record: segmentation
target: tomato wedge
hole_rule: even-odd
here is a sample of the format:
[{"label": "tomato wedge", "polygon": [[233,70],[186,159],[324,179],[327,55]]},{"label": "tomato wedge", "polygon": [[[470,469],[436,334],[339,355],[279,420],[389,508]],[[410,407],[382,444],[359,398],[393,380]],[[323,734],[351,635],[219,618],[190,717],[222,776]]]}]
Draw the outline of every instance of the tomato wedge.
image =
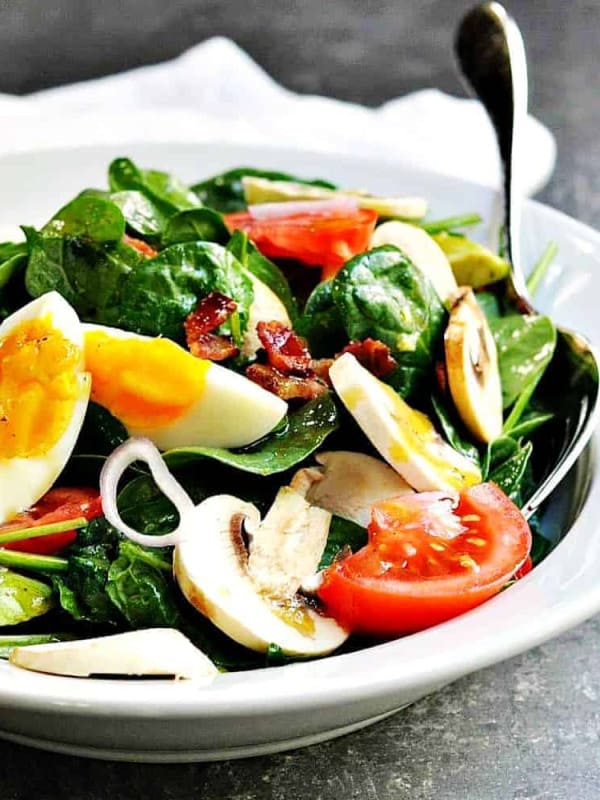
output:
[{"label": "tomato wedge", "polygon": [[[48,492],[29,510],[20,514],[11,521],[0,526],[0,534],[37,527],[84,517],[89,520],[102,515],[101,499],[98,491],[92,489],[70,488],[57,488]],[[75,540],[77,532],[74,530],[7,543],[3,546],[7,549],[39,554],[53,554],[63,549]]]},{"label": "tomato wedge", "polygon": [[265,256],[276,258],[288,258],[297,260],[307,265],[322,267],[322,279],[326,280],[334,277],[347,260],[368,249],[377,218],[377,213],[371,209],[347,208],[298,213],[256,219],[251,212],[238,212],[226,215],[224,219],[230,231],[243,230]]},{"label": "tomato wedge", "polygon": [[471,487],[461,494],[456,509],[452,509],[453,501],[437,492],[416,494],[383,501],[373,506],[369,532],[369,543],[362,549],[325,569],[319,595],[329,614],[350,630],[380,637],[391,637],[424,629],[454,617],[480,604],[500,591],[526,561],[531,545],[531,533],[527,522],[517,507],[496,485],[489,483]]}]

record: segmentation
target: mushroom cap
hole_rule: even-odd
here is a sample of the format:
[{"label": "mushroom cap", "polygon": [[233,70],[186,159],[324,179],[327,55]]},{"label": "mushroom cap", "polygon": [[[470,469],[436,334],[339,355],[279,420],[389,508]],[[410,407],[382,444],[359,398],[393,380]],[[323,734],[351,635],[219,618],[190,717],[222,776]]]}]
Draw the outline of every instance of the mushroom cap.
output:
[{"label": "mushroom cap", "polygon": [[[310,505],[299,496],[306,505],[306,521],[289,528],[291,541],[286,541],[286,529],[278,529],[284,542],[276,544],[272,564],[268,564],[267,545],[272,542],[276,522],[287,518],[287,502],[291,502],[297,511],[299,504],[288,489],[282,496],[291,499],[277,501],[265,519],[265,528],[261,531],[260,515],[254,506],[232,496],[220,495],[209,498],[199,505],[185,520],[186,533],[184,539],[175,549],[173,562],[175,578],[188,601],[227,635],[250,649],[265,653],[270,644],[277,644],[285,654],[311,656],[322,655],[337,649],[349,634],[333,620],[320,614],[295,593],[302,577],[296,574],[300,571],[287,562],[298,563],[291,557],[299,554],[299,543],[311,536],[309,520],[313,517]],[[250,532],[250,557],[244,541],[245,528]],[[329,525],[328,515],[321,511],[320,519]],[[313,557],[309,565],[312,572],[316,567]],[[254,546],[256,555],[252,564]]]}]

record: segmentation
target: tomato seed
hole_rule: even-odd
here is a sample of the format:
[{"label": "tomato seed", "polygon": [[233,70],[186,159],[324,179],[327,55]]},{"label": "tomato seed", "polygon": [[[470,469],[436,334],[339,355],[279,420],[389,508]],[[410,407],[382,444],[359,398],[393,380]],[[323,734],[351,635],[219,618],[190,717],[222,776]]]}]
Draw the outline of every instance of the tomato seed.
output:
[{"label": "tomato seed", "polygon": [[463,522],[477,522],[481,520],[480,516],[476,514],[469,514],[471,515],[466,515],[461,518]]},{"label": "tomato seed", "polygon": [[432,542],[430,545],[431,548],[436,551],[441,552],[445,550],[445,546],[443,544],[436,542]]},{"label": "tomato seed", "polygon": [[466,539],[468,543],[478,547],[482,547],[486,545],[488,543],[484,539],[476,537],[470,537]]}]

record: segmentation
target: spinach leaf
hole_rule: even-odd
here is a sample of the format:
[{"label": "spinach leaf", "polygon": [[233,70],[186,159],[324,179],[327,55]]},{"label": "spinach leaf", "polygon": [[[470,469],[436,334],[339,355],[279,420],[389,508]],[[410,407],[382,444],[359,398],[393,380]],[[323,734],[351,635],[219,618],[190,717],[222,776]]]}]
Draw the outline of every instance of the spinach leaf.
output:
[{"label": "spinach leaf", "polygon": [[332,288],[333,281],[326,281],[317,285],[309,296],[303,313],[296,325],[297,332],[308,340],[312,355],[317,358],[331,356],[340,351],[348,342],[348,338],[341,315],[334,301]]},{"label": "spinach leaf", "polygon": [[484,291],[475,293],[476,299],[487,319],[488,323],[501,317],[500,303],[497,296],[492,292]]},{"label": "spinach leaf", "polygon": [[387,344],[399,366],[386,380],[405,397],[410,396],[431,377],[433,360],[446,323],[446,312],[434,288],[424,274],[396,247],[385,245],[359,255],[348,261],[332,282],[332,296],[349,338],[360,340],[371,337]]},{"label": "spinach leaf", "polygon": [[246,204],[241,179],[245,176],[259,177],[279,181],[289,181],[334,189],[335,185],[323,180],[307,180],[282,172],[258,169],[250,167],[240,167],[225,172],[198,183],[191,187],[192,190],[203,204],[223,213],[228,213],[246,208]]},{"label": "spinach leaf", "polygon": [[119,242],[111,246],[106,246],[52,233],[26,229],[30,255],[25,274],[25,286],[31,297],[37,297],[51,290],[58,291],[75,309],[83,320],[108,324],[117,317],[128,275],[144,261],[144,257],[134,249]]},{"label": "spinach leaf", "polygon": [[30,298],[25,289],[24,278],[28,257],[28,246],[27,243],[0,243],[0,322],[19,308],[26,304]]},{"label": "spinach leaf", "polygon": [[109,165],[109,184],[112,192],[120,192],[130,190],[138,191],[145,195],[163,214],[170,215],[178,211],[197,207],[201,205],[196,195],[181,181],[168,173],[152,170],[142,170],[131,160],[127,158],[117,158]]},{"label": "spinach leaf", "polygon": [[253,299],[252,283],[239,262],[224,248],[216,243],[204,242],[191,242],[169,246],[154,259],[146,259],[123,281],[117,302],[105,310],[103,322],[149,335],[164,335],[176,340],[182,340],[184,319],[196,306],[200,298],[215,290],[234,299],[238,306],[235,318],[239,325],[234,325],[233,316],[218,329],[224,335],[234,335],[237,341],[242,339],[247,326],[250,306]]},{"label": "spinach leaf", "polygon": [[132,628],[161,627],[178,627],[180,615],[174,599],[174,585],[170,576],[171,570],[171,562],[164,561],[154,552],[143,548],[130,541],[126,540],[120,543],[118,555],[109,568],[106,587],[107,595]]},{"label": "spinach leaf", "polygon": [[534,315],[522,315],[512,314],[506,317],[490,320],[490,326],[497,346],[503,397],[503,405],[506,410],[518,402],[516,415],[511,414],[511,423],[515,424],[527,405],[535,388],[552,358],[556,344],[556,329],[549,317]]},{"label": "spinach leaf", "polygon": [[323,569],[331,564],[339,552],[348,548],[353,552],[355,552],[367,544],[368,539],[367,530],[355,523],[337,516],[333,516],[331,522],[326,546],[320,561],[318,569]]},{"label": "spinach leaf", "polygon": [[2,290],[25,265],[27,260],[28,252],[28,247],[26,243],[4,243],[0,244],[0,290]]},{"label": "spinach leaf", "polygon": [[110,599],[106,592],[106,587],[111,561],[111,545],[97,544],[82,545],[78,544],[68,556],[69,564],[68,571],[53,578],[54,586],[58,593],[61,607],[76,620],[111,625],[122,625],[122,616]]},{"label": "spinach leaf", "polygon": [[323,441],[338,427],[338,417],[336,407],[329,392],[309,402],[288,416],[286,424],[256,444],[242,450],[229,450],[221,448],[199,447],[178,448],[166,452],[163,457],[170,467],[208,458],[249,473],[265,476],[285,471],[301,462],[322,445]]},{"label": "spinach leaf", "polygon": [[297,317],[297,305],[285,275],[276,265],[264,256],[260,252],[253,243],[249,241],[247,235],[241,231],[235,231],[231,237],[227,248],[247,270],[271,289],[277,295],[284,305],[293,324]]},{"label": "spinach leaf", "polygon": [[510,436],[516,439],[529,436],[537,430],[542,425],[551,420],[556,416],[553,412],[531,409],[524,413],[520,419],[510,430]]},{"label": "spinach leaf", "polygon": [[488,446],[488,454],[486,458],[486,474],[484,479],[495,483],[518,505],[523,505],[525,484],[529,478],[528,469],[533,447],[531,442],[524,443],[518,442],[509,437],[502,437]]},{"label": "spinach leaf", "polygon": [[109,198],[120,210],[129,229],[138,235],[154,239],[159,237],[167,224],[167,218],[145,194],[136,190],[126,190],[112,193]]},{"label": "spinach leaf", "polygon": [[86,193],[79,196],[58,211],[56,215],[42,228],[42,235],[51,237],[55,236],[81,240],[98,244],[112,244],[120,241],[125,233],[125,219],[119,207],[107,199]]},{"label": "spinach leaf", "polygon": [[179,243],[198,241],[205,241],[216,242],[225,246],[229,240],[230,234],[222,219],[221,215],[209,208],[198,208],[177,212],[167,222],[162,235],[162,243],[164,247]]},{"label": "spinach leaf", "polygon": [[431,398],[431,403],[433,410],[443,434],[450,445],[457,451],[472,461],[479,466],[480,462],[479,452],[476,446],[469,440],[467,432],[456,414],[449,408],[445,405],[439,396],[433,394]]}]

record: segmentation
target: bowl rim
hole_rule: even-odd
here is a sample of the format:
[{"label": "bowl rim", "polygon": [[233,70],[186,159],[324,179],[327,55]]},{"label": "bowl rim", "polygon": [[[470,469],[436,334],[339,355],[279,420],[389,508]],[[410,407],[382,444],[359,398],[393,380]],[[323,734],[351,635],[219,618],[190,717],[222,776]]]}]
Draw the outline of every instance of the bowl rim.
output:
[{"label": "bowl rim", "polygon": [[[19,673],[19,679],[0,682],[0,705],[27,710],[106,717],[146,718],[251,717],[258,714],[316,710],[340,703],[365,701],[370,698],[395,695],[410,687],[439,685],[532,648],[576,625],[600,609],[600,585],[590,590],[577,591],[532,626],[527,617],[517,626],[497,632],[491,627],[488,633],[470,641],[468,655],[459,646],[444,652],[435,660],[420,658],[404,660],[406,645],[438,638],[440,631],[457,631],[458,640],[464,627],[505,601],[502,594],[470,612],[431,629],[400,639],[315,661],[220,675],[209,687],[190,682],[154,681],[150,683],[120,680],[79,679],[31,673],[24,680],[20,669],[3,664],[2,673]],[[211,142],[172,142],[166,141],[125,141],[122,147],[136,150],[169,148],[203,150],[214,148],[248,155],[248,162],[267,153],[285,163],[301,157],[357,165],[375,170],[388,169],[451,187],[462,186],[498,197],[498,192],[488,186],[397,161],[267,145]],[[540,583],[558,561],[565,543],[593,526],[593,509],[600,509],[600,483],[597,479],[600,454],[600,436],[597,431],[587,452],[591,484],[582,510],[565,538],[539,566],[510,591],[522,593],[535,583]],[[534,200],[526,200],[525,210],[554,223],[558,234],[566,226],[600,248],[600,232],[558,210]],[[89,145],[40,148],[0,156],[0,166],[39,157],[61,157],[74,153],[116,153],[116,145]],[[372,671],[373,656],[386,662]],[[263,681],[265,675],[273,676],[273,680]],[[284,675],[291,679],[274,679]]]}]

